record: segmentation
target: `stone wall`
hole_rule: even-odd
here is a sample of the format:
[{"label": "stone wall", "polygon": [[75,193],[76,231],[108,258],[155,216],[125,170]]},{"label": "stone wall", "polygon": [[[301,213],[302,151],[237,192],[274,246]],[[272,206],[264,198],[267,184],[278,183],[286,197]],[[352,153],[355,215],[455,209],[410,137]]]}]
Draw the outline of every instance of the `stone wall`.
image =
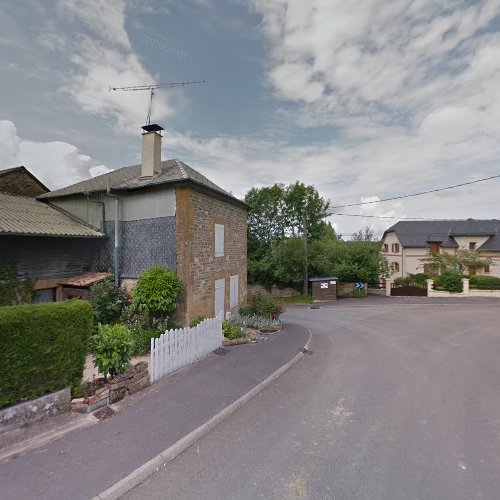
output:
[{"label": "stone wall", "polygon": [[34,197],[46,193],[47,189],[33,177],[25,171],[21,170],[15,170],[0,176],[0,192],[23,196]]},{"label": "stone wall", "polygon": [[70,410],[71,394],[69,389],[66,388],[54,393],[48,394],[34,400],[27,401],[4,409],[0,411],[0,432],[29,423],[32,423]]},{"label": "stone wall", "polygon": [[[224,198],[198,191],[190,187],[176,187],[176,199],[177,273],[184,285],[183,299],[177,313],[177,321],[185,326],[198,316],[212,317],[214,313],[215,287],[215,280],[225,278],[225,312],[230,311],[230,276],[238,275],[238,308],[247,303],[247,209]],[[224,256],[215,257],[215,224],[224,224]]]},{"label": "stone wall", "polygon": [[293,288],[279,288],[275,286],[272,287],[271,291],[267,290],[266,288],[261,285],[257,284],[248,285],[248,295],[249,297],[255,294],[271,295],[276,298],[292,297],[296,296],[301,295],[301,292]]},{"label": "stone wall", "polygon": [[[354,283],[337,283],[337,296],[340,298],[352,297],[357,289],[356,288],[356,284]],[[366,294],[367,292],[367,285],[365,282],[365,288],[361,290],[362,292]]]}]

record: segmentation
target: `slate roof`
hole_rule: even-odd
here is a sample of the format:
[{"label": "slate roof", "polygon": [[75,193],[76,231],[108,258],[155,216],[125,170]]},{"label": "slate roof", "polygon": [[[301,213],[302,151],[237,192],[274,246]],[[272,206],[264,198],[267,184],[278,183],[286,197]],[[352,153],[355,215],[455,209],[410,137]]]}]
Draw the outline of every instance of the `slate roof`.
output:
[{"label": "slate roof", "polygon": [[246,207],[246,204],[232,195],[180,160],[174,159],[161,162],[161,173],[151,178],[141,178],[141,164],[121,168],[105,174],[56,190],[40,195],[37,199],[47,199],[94,192],[106,192],[108,188],[112,191],[126,191],[161,185],[168,185],[191,184],[219,194],[240,205]]},{"label": "slate roof", "polygon": [[388,229],[384,233],[384,238],[388,232],[395,232],[402,246],[415,248],[430,247],[430,243],[440,243],[443,248],[459,248],[454,236],[491,236],[480,248],[481,250],[500,251],[500,220],[493,219],[487,220],[468,219],[466,220],[447,220],[425,221],[400,221]]},{"label": "slate roof", "polygon": [[104,234],[89,227],[75,220],[46,204],[33,198],[29,197],[13,195],[5,193],[0,193],[0,236],[9,235],[38,236],[75,237],[93,238],[106,236]]}]

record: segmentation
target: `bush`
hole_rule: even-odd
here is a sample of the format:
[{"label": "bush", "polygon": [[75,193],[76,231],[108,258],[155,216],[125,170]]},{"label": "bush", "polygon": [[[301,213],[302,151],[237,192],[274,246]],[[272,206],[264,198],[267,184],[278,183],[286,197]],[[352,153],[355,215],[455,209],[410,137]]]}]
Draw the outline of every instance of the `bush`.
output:
[{"label": "bush", "polygon": [[94,335],[91,341],[91,346],[94,358],[94,366],[98,368],[99,372],[103,374],[106,380],[108,373],[111,377],[123,373],[126,369],[130,360],[134,346],[130,330],[123,325],[104,325],[100,324],[98,327],[98,333]]},{"label": "bush", "polygon": [[398,277],[394,279],[394,284],[397,286],[410,286],[414,285],[421,286],[426,286],[426,280],[429,279],[429,275],[424,273],[418,273],[416,274],[410,274],[405,277]]},{"label": "bush", "polygon": [[449,292],[458,293],[463,291],[463,286],[462,277],[460,273],[455,271],[445,271],[438,277],[436,287]]},{"label": "bush", "polygon": [[33,287],[34,281],[28,277],[24,281],[18,280],[15,264],[0,262],[0,306],[17,305],[31,302],[34,294]]},{"label": "bush", "polygon": [[190,323],[190,327],[193,328],[197,326],[199,324],[206,320],[205,316],[201,316],[201,315],[197,317]]},{"label": "bush", "polygon": [[242,316],[249,316],[254,315],[254,311],[252,307],[248,305],[244,306],[239,309],[239,315]]},{"label": "bush", "polygon": [[79,386],[82,378],[92,325],[92,309],[88,302],[79,300],[56,303],[34,304],[0,308],[0,408],[25,400],[29,400],[68,386],[73,390]]},{"label": "bush", "polygon": [[146,354],[150,351],[151,339],[159,337],[160,333],[156,329],[140,328],[131,331],[131,336],[133,344],[133,354],[142,356]]},{"label": "bush", "polygon": [[224,337],[225,337],[230,340],[233,340],[241,337],[241,327],[229,321],[225,320],[222,325]]},{"label": "bush", "polygon": [[471,288],[487,290],[500,290],[500,278],[492,276],[476,275],[470,277],[469,283]]},{"label": "bush", "polygon": [[281,314],[285,311],[284,307],[272,296],[260,294],[259,293],[252,296],[250,302],[250,306],[254,314],[267,317],[273,319],[278,319]]},{"label": "bush", "polygon": [[159,266],[154,266],[139,275],[138,280],[133,290],[133,301],[137,303],[140,309],[147,312],[150,316],[151,320],[155,317],[167,315],[174,312],[177,307],[182,291],[182,283],[175,273],[170,268]]},{"label": "bush", "polygon": [[118,323],[123,312],[131,300],[131,296],[116,284],[115,285],[114,278],[110,277],[94,284],[90,287],[91,295],[90,301],[94,310],[94,319],[96,325],[100,323],[105,324],[113,324]]}]

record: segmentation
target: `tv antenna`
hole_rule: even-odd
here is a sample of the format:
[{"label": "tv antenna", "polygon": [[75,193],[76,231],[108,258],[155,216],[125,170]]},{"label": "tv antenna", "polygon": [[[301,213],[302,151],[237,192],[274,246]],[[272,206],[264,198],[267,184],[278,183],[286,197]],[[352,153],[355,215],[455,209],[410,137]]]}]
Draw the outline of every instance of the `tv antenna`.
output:
[{"label": "tv antenna", "polygon": [[150,125],[151,121],[151,115],[153,98],[157,89],[164,88],[182,87],[187,85],[200,84],[204,84],[205,80],[200,81],[190,81],[180,82],[164,83],[144,85],[136,85],[120,87],[109,87],[109,91],[116,91],[120,90],[125,91],[137,91],[150,90],[150,99],[148,112],[147,116],[146,125]]}]

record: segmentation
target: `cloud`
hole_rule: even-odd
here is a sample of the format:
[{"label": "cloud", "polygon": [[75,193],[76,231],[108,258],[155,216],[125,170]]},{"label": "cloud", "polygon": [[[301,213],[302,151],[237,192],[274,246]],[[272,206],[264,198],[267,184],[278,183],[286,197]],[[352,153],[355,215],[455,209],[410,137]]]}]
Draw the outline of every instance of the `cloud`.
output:
[{"label": "cloud", "polygon": [[81,153],[76,147],[68,143],[56,141],[52,142],[36,142],[20,138],[12,121],[0,120],[0,169],[23,165],[46,185],[51,189],[59,188],[88,178],[94,173],[99,172],[99,174],[109,171],[104,165],[100,165],[90,157]]}]

